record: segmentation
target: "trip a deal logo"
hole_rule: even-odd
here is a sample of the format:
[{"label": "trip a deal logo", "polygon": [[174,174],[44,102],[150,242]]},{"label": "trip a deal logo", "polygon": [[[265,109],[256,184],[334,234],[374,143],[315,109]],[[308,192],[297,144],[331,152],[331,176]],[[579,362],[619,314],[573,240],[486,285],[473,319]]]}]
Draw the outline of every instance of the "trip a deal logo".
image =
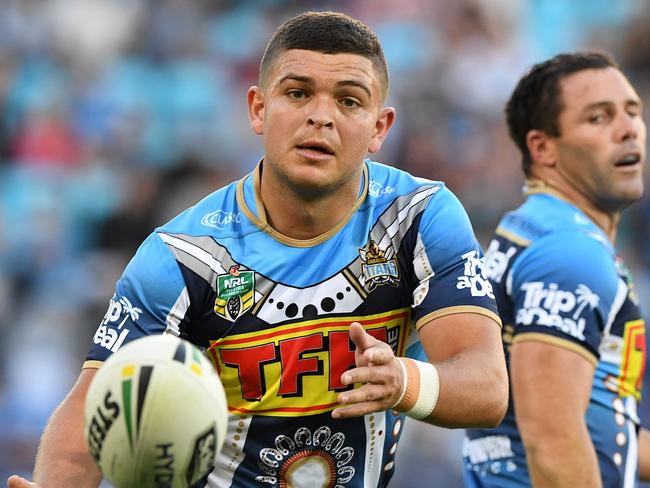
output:
[{"label": "trip a deal logo", "polygon": [[344,317],[310,320],[249,333],[233,335],[212,342],[208,353],[219,374],[226,391],[230,411],[276,416],[294,416],[298,414],[314,414],[329,411],[338,405],[337,394],[352,387],[341,383],[340,378],[345,371],[355,367],[355,346],[349,335],[350,322],[359,322],[369,334],[390,345],[396,356],[403,356],[406,348],[411,312],[410,307],[364,317]]}]

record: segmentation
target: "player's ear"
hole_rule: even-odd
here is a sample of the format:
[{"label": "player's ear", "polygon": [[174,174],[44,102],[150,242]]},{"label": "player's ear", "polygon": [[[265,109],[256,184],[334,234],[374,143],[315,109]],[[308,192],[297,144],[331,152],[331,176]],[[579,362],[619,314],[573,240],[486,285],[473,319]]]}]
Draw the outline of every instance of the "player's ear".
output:
[{"label": "player's ear", "polygon": [[262,135],[263,131],[265,107],[265,100],[263,90],[256,86],[249,87],[247,98],[248,106],[248,114],[250,123],[253,130],[257,135]]},{"label": "player's ear", "polygon": [[389,130],[395,119],[395,109],[392,107],[387,107],[380,110],[374,129],[373,135],[368,148],[368,153],[375,153],[379,151],[383,142],[387,135]]},{"label": "player's ear", "polygon": [[533,129],[528,132],[526,136],[526,142],[533,164],[539,164],[543,166],[551,167],[555,165],[557,161],[557,149],[555,139],[541,130]]}]

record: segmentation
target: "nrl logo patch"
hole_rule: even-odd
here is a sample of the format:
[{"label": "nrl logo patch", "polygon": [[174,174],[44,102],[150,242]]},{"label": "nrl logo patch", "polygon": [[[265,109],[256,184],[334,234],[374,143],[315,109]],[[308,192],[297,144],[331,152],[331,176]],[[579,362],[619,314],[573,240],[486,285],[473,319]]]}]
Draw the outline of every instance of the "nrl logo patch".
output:
[{"label": "nrl logo patch", "polygon": [[380,249],[374,240],[370,239],[368,245],[368,249],[359,249],[361,259],[363,260],[362,271],[364,279],[369,291],[373,290],[378,286],[389,284],[394,287],[397,287],[399,282],[399,271],[396,259],[386,259],[386,251]]},{"label": "nrl logo patch", "polygon": [[245,312],[253,306],[254,302],[254,271],[239,271],[239,265],[232,265],[227,274],[217,276],[217,296],[215,301],[214,310],[216,314],[228,320],[234,321]]}]

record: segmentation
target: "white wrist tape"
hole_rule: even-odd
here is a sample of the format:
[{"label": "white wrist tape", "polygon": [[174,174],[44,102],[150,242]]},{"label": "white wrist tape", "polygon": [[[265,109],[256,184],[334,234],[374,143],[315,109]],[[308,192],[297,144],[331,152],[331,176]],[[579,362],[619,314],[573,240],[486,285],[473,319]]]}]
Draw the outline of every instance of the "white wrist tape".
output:
[{"label": "white wrist tape", "polygon": [[397,358],[403,367],[403,373],[405,373],[403,389],[400,399],[394,406],[395,409],[404,413],[408,416],[415,419],[423,419],[431,415],[433,411],[437,401],[439,393],[439,378],[437,370],[432,364],[415,360],[408,358]]}]

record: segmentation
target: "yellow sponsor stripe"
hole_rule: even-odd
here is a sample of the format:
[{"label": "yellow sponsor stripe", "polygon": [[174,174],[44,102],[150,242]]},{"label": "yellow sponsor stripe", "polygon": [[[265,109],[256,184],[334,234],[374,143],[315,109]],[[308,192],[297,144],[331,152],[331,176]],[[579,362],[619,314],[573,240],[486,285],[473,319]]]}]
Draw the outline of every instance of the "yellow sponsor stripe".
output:
[{"label": "yellow sponsor stripe", "polygon": [[275,327],[261,331],[232,335],[211,342],[207,352],[216,368],[226,390],[230,410],[244,414],[251,413],[272,416],[295,416],[297,412],[309,415],[328,412],[338,406],[337,398],[338,390],[332,388],[332,352],[327,347],[317,350],[306,351],[301,355],[302,360],[317,359],[321,367],[321,373],[305,375],[300,378],[300,392],[298,396],[283,396],[279,394],[284,367],[280,357],[261,365],[264,385],[260,398],[255,400],[243,399],[238,369],[222,362],[220,352],[233,349],[240,350],[273,344],[277,345],[285,341],[316,335],[322,335],[324,339],[334,333],[348,332],[351,322],[359,322],[367,330],[385,329],[386,333],[385,337],[395,349],[398,356],[404,356],[410,327],[411,313],[410,306],[405,308],[367,316],[332,317],[309,320]]},{"label": "yellow sponsor stripe", "polygon": [[[351,322],[358,322],[367,329],[371,329],[381,326],[392,326],[396,324],[407,323],[410,317],[410,308],[405,308],[383,313],[366,316],[357,316],[316,319],[268,329],[267,333],[262,334],[258,331],[248,333],[231,335],[211,342],[211,347],[224,347],[248,344],[253,346],[257,343],[267,343],[271,341],[277,343],[282,339],[294,336],[301,336],[312,331],[319,331],[326,332],[340,330],[348,330]],[[405,334],[406,330],[400,330],[401,334]]]}]

